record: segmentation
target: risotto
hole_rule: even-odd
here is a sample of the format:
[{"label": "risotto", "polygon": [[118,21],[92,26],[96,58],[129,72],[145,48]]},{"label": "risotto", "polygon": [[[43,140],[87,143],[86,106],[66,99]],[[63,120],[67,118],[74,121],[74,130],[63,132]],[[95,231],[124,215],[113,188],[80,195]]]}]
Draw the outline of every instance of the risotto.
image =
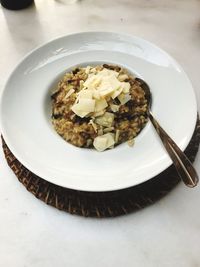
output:
[{"label": "risotto", "polygon": [[125,69],[119,66],[103,64],[93,67],[89,66],[85,67],[78,67],[71,71],[66,73],[59,82],[56,89],[51,96],[52,102],[52,123],[57,133],[68,142],[78,147],[90,148],[94,148],[101,151],[115,147],[119,144],[127,141],[130,146],[134,144],[134,139],[143,128],[147,121],[147,97],[138,80]]}]

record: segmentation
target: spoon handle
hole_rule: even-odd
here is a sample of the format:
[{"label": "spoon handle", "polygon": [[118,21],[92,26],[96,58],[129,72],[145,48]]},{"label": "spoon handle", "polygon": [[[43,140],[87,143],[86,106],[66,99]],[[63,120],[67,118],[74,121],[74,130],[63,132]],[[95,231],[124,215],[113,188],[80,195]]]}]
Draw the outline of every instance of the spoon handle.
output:
[{"label": "spoon handle", "polygon": [[195,187],[197,184],[199,180],[198,175],[192,164],[188,158],[181,150],[165,131],[159,124],[157,120],[153,117],[152,113],[149,110],[149,118],[161,139],[168,153],[171,158],[180,177],[183,181],[188,187]]}]

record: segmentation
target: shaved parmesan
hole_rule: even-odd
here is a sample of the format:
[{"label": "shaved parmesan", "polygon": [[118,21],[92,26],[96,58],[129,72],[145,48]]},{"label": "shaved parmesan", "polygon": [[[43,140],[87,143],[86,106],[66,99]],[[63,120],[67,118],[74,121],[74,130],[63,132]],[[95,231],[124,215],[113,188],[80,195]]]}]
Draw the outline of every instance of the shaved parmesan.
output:
[{"label": "shaved parmesan", "polygon": [[119,105],[111,104],[110,107],[113,112],[118,112],[120,107]]},{"label": "shaved parmesan", "polygon": [[93,91],[91,90],[82,90],[78,93],[78,97],[79,99],[83,98],[88,99],[92,99],[93,93]]},{"label": "shaved parmesan", "polygon": [[124,93],[126,94],[129,93],[130,89],[130,83],[126,82],[122,82],[121,85],[123,92]]},{"label": "shaved parmesan", "polygon": [[110,133],[106,133],[106,134],[99,136],[95,138],[93,144],[96,149],[101,152],[102,151],[103,151],[108,148],[111,148],[115,143],[114,138],[114,134]]},{"label": "shaved parmesan", "polygon": [[128,140],[127,142],[130,147],[132,147],[134,144],[134,139],[130,139],[132,140]]},{"label": "shaved parmesan", "polygon": [[79,100],[79,102],[73,105],[72,108],[71,108],[74,113],[82,118],[84,117],[91,112],[94,112],[95,106],[95,100],[89,99],[85,99],[83,98]]},{"label": "shaved parmesan", "polygon": [[87,112],[94,112],[95,106],[95,100],[91,99],[86,99],[82,98],[84,99],[79,99],[79,102],[77,104],[80,110]]},{"label": "shaved parmesan", "polygon": [[97,126],[92,119],[89,121],[89,124],[91,124],[95,132],[97,132],[98,128]]},{"label": "shaved parmesan", "polygon": [[123,94],[123,93],[119,95],[118,98],[121,104],[123,105],[127,103],[131,98],[132,97],[128,94]]},{"label": "shaved parmesan", "polygon": [[99,85],[101,81],[99,77],[96,76],[98,75],[93,75],[91,76],[85,81],[83,85],[85,85],[83,86],[89,89],[93,89]]},{"label": "shaved parmesan", "polygon": [[95,112],[98,112],[104,110],[108,105],[105,99],[99,99],[101,100],[96,100],[95,107]]},{"label": "shaved parmesan", "polygon": [[99,100],[100,99],[100,95],[98,91],[97,90],[93,90],[93,98]]},{"label": "shaved parmesan", "polygon": [[118,76],[118,80],[122,82],[127,79],[128,79],[128,75],[126,74],[122,74]]},{"label": "shaved parmesan", "polygon": [[98,117],[95,119],[95,123],[99,124],[99,125],[107,127],[111,127],[113,123],[114,119],[114,114],[109,112],[104,112],[106,113],[102,116]]},{"label": "shaved parmesan", "polygon": [[113,99],[114,99],[121,94],[122,90],[122,88],[119,88],[119,89],[113,92],[111,96],[112,98]]},{"label": "shaved parmesan", "polygon": [[[83,118],[87,116],[98,117],[97,124],[107,127],[111,127],[114,119],[114,114],[110,112],[111,116],[107,111],[105,114],[105,110],[108,106],[108,102],[110,105],[110,107],[113,112],[117,112],[119,110],[119,106],[111,104],[113,99],[118,98],[122,105],[128,102],[132,98],[129,94],[130,88],[130,83],[122,81],[122,82],[118,79],[120,76],[118,72],[111,70],[105,68],[99,71],[94,68],[88,67],[84,70],[87,71],[88,77],[82,85],[84,87],[77,94],[77,98],[74,105],[72,107],[72,111],[77,115]],[[74,93],[73,89],[68,92],[70,97],[70,94]],[[122,80],[126,78],[126,76],[119,78]],[[109,102],[111,98],[111,103]]]},{"label": "shaved parmesan", "polygon": [[101,76],[113,76],[118,77],[119,73],[115,71],[107,69],[108,68],[105,68],[98,73],[100,77]]},{"label": "shaved parmesan", "polygon": [[101,152],[105,150],[107,147],[107,137],[106,139],[103,135],[101,136],[97,136],[94,140],[93,144],[96,149]]},{"label": "shaved parmesan", "polygon": [[78,104],[74,104],[71,109],[72,109],[73,112],[78,116],[82,118],[86,116],[88,113],[89,115],[89,112],[85,112],[79,109],[79,108]]},{"label": "shaved parmesan", "polygon": [[118,128],[116,131],[115,140],[116,144],[117,143],[119,139],[120,131]]},{"label": "shaved parmesan", "polygon": [[74,89],[70,89],[67,93],[65,97],[66,100],[70,95],[74,93],[76,91]]},{"label": "shaved parmesan", "polygon": [[92,116],[94,117],[98,117],[103,115],[105,112],[105,110],[101,110],[103,111],[95,112],[94,112]]},{"label": "shaved parmesan", "polygon": [[105,88],[102,87],[99,91],[100,96],[104,98],[112,93],[114,90],[113,88],[109,87],[109,85],[107,86],[103,87]]}]

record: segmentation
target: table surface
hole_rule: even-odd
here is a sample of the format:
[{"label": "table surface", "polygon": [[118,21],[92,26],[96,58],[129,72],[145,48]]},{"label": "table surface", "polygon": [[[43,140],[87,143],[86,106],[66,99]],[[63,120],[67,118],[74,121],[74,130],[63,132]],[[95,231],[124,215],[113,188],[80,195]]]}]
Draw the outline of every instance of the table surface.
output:
[{"label": "table surface", "polygon": [[[200,244],[200,187],[191,190],[181,184],[163,199],[155,204],[141,211],[129,215],[111,219],[95,219],[73,216],[50,207],[33,197],[18,181],[7,165],[1,148],[0,153],[1,166],[0,175],[0,266],[14,267],[49,267],[53,266],[88,267],[134,266],[163,267],[195,267],[200,266],[199,248]],[[193,84],[199,103],[200,97],[200,81],[199,77],[200,61],[200,18],[199,14],[200,0],[154,0],[150,1],[144,0],[103,0],[99,1],[85,0],[80,1],[68,0],[35,0],[35,5],[22,11],[10,11],[0,7],[0,88],[1,92],[12,69],[23,56],[37,46],[56,37],[74,32],[94,30],[101,30],[125,32],[140,36],[158,45],[172,55],[183,67],[188,74]],[[199,174],[200,168],[198,164],[200,153],[198,153],[195,164]]]}]

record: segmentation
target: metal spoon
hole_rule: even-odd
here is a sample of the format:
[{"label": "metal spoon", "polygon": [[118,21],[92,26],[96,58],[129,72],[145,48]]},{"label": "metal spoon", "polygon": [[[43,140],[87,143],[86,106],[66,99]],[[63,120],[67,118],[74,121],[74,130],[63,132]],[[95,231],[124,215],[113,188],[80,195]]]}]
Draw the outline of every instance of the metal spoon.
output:
[{"label": "metal spoon", "polygon": [[185,184],[186,185],[191,188],[196,186],[199,180],[198,175],[192,164],[188,158],[172,139],[169,136],[154,117],[150,109],[152,101],[152,98],[149,86],[146,82],[139,78],[135,78],[140,84],[144,91],[148,102],[148,116],[156,131],[160,137],[169,155],[172,160],[177,171],[180,177]]}]

